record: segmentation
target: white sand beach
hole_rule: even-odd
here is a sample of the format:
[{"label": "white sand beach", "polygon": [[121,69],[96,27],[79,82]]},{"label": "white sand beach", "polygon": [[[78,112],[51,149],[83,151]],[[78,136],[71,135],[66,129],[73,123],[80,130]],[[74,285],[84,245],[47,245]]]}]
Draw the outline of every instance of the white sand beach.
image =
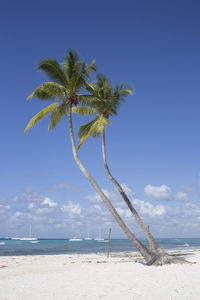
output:
[{"label": "white sand beach", "polygon": [[200,300],[200,250],[194,251],[187,251],[187,260],[197,264],[167,265],[161,267],[149,266],[144,265],[141,259],[137,253],[118,253],[112,254],[108,260],[105,254],[90,254],[23,256],[11,256],[0,257],[0,300],[94,300],[98,299],[113,300],[182,300]]}]

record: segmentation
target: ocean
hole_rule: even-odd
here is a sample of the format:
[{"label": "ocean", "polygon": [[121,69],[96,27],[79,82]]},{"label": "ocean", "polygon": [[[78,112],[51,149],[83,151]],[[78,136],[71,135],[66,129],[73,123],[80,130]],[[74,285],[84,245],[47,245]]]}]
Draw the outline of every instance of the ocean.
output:
[{"label": "ocean", "polygon": [[[107,241],[101,241],[101,242],[93,240],[71,241],[64,239],[38,239],[38,242],[32,241],[26,241],[16,240],[0,239],[0,256],[31,255],[65,254],[82,253],[98,253],[107,251]],[[179,250],[200,249],[200,238],[161,238],[156,240],[163,249],[170,250]],[[125,239],[110,239],[110,252],[129,252],[136,251],[136,249],[129,240]],[[146,245],[147,245],[147,240],[140,240]]]}]

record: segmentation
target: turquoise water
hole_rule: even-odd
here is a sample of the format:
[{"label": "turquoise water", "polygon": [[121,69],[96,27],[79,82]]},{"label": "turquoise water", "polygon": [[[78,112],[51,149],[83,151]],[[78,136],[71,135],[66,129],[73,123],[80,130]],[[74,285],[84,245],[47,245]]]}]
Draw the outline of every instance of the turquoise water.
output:
[{"label": "turquoise water", "polygon": [[[39,239],[37,243],[30,241],[10,240],[4,239],[0,239],[0,256],[21,255],[34,255],[51,254],[84,253],[88,253],[107,252],[107,241],[99,242],[94,240],[88,241],[72,241],[61,239]],[[161,247],[167,250],[200,249],[200,238],[166,238],[164,239],[157,239],[157,240]],[[125,239],[111,239],[110,242],[110,251],[113,252],[123,252],[121,251],[130,252],[136,250],[130,241]],[[146,245],[147,245],[147,240],[140,240]]]}]

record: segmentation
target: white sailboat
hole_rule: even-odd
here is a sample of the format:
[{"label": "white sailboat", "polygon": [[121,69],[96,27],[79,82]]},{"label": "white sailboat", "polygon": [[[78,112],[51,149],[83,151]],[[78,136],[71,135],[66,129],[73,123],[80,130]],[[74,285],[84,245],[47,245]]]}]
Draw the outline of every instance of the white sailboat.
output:
[{"label": "white sailboat", "polygon": [[84,238],[84,240],[89,241],[93,239],[89,237],[85,237],[87,238]]},{"label": "white sailboat", "polygon": [[92,237],[91,239],[88,231],[87,237],[84,238],[84,240],[88,241],[92,240]]},{"label": "white sailboat", "polygon": [[29,233],[29,237],[18,238],[20,239],[18,240],[25,241],[37,241],[37,238],[33,237],[31,237],[31,226],[30,224]]},{"label": "white sailboat", "polygon": [[[75,236],[69,239],[69,241],[83,241],[82,237],[81,239],[80,236],[79,230],[77,230]],[[79,239],[78,237],[79,235]]]},{"label": "white sailboat", "polygon": [[99,228],[99,237],[94,239],[94,240],[99,242],[104,241],[104,238],[101,237],[101,230]]}]

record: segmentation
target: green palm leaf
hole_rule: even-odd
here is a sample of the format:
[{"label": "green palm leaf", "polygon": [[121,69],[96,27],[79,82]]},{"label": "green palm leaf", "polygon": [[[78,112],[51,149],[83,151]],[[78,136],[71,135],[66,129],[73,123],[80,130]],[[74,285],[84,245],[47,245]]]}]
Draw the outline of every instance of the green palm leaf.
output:
[{"label": "green palm leaf", "polygon": [[[79,61],[79,57],[78,53],[74,50],[68,50],[68,56],[66,57],[65,58],[66,61],[62,63],[62,65],[64,68],[64,72],[66,76],[68,81],[73,77],[75,70],[75,64]],[[83,63],[83,61],[80,61],[80,65],[84,64]],[[78,68],[78,65],[77,66]]]},{"label": "green palm leaf", "polygon": [[114,89],[114,93],[119,96],[123,96],[132,95],[134,94],[134,92],[131,86],[126,84],[120,83],[122,84],[117,84]]},{"label": "green palm leaf", "polygon": [[59,102],[60,101],[57,101],[52,104],[48,106],[42,110],[31,119],[31,121],[30,121],[25,129],[24,133],[26,133],[29,129],[37,124],[37,123],[51,112],[58,106]]},{"label": "green palm leaf", "polygon": [[96,71],[96,61],[95,60],[91,60],[93,61],[85,68],[84,73],[85,76],[88,77],[91,71]]},{"label": "green palm leaf", "polygon": [[92,130],[92,137],[97,137],[102,134],[103,130],[105,129],[106,125],[111,125],[110,121],[107,118],[106,119],[102,113],[97,119],[97,120],[94,125],[93,123]]},{"label": "green palm leaf", "polygon": [[[51,120],[49,125],[49,129],[53,129],[56,125],[67,113],[68,102],[76,105],[76,100],[79,99],[84,105],[88,104],[92,101],[94,101],[94,97],[90,95],[84,95],[81,101],[81,95],[77,94],[84,88],[84,84],[88,78],[90,72],[95,69],[95,63],[93,60],[89,66],[84,61],[80,60],[78,55],[74,50],[69,50],[68,55],[65,60],[60,66],[56,60],[50,59],[45,59],[40,62],[37,69],[44,71],[53,82],[46,82],[41,85],[34,90],[32,94],[28,96],[27,101],[34,97],[38,98],[42,100],[58,100],[56,103],[49,106],[40,112],[30,121],[25,130],[26,132],[45,116],[51,112]],[[58,103],[58,101],[63,103],[60,106]]]},{"label": "green palm leaf", "polygon": [[27,100],[30,100],[35,97],[42,100],[53,100],[59,97],[62,97],[64,94],[66,90],[63,86],[53,82],[45,82],[35,89],[32,94],[30,94],[27,98]]},{"label": "green palm leaf", "polygon": [[89,107],[85,106],[77,106],[79,107],[74,107],[72,108],[72,112],[78,114],[78,115],[87,116],[93,116],[98,114],[98,111],[94,108]]},{"label": "green palm leaf", "polygon": [[100,115],[92,121],[88,123],[81,126],[80,126],[78,134],[78,137],[81,138],[81,139],[78,146],[78,150],[80,150],[80,148],[84,143],[89,136],[96,137],[97,137],[102,133],[106,126],[111,124],[109,120],[102,115]]},{"label": "green palm leaf", "polygon": [[68,86],[68,83],[64,72],[61,68],[57,61],[49,58],[50,59],[45,59],[40,62],[38,66],[38,69],[44,71],[50,79],[51,79],[55,82],[60,84],[66,87]]},{"label": "green palm leaf", "polygon": [[78,98],[83,105],[94,106],[94,102],[95,104],[98,99],[93,95],[78,95]]},{"label": "green palm leaf", "polygon": [[78,138],[82,138],[83,136],[87,135],[90,130],[90,129],[94,123],[95,123],[97,118],[95,118],[95,119],[85,124],[80,126],[79,129],[78,134]]},{"label": "green palm leaf", "polygon": [[63,117],[67,115],[67,112],[68,104],[66,104],[65,102],[63,103],[59,106],[55,108],[51,115],[51,119],[48,129],[51,130],[55,128],[57,124]]},{"label": "green palm leaf", "polygon": [[[89,136],[96,137],[100,135],[108,124],[111,124],[108,120],[109,116],[117,114],[117,109],[120,103],[125,100],[125,97],[130,94],[133,94],[133,90],[129,85],[125,84],[118,84],[113,86],[106,76],[102,74],[98,74],[95,82],[91,84],[87,83],[85,85],[86,90],[92,94],[90,95],[84,95],[78,96],[83,105],[87,105],[90,109],[80,108],[74,109],[74,112],[81,115],[94,115],[92,114],[99,115],[94,120],[84,125],[79,128],[78,137],[81,139],[78,148],[79,150],[82,145]],[[92,109],[95,109],[94,112]]]},{"label": "green palm leaf", "polygon": [[87,138],[91,135],[92,130],[92,126],[95,124],[96,120],[96,119],[88,123],[81,126],[80,126],[78,134],[78,137],[82,139],[80,141],[77,149],[80,150],[80,148],[84,143]]},{"label": "green palm leaf", "polygon": [[84,84],[87,91],[91,93],[92,95],[96,95],[96,93],[95,86],[92,84],[90,84],[86,82]]},{"label": "green palm leaf", "polygon": [[84,84],[87,80],[91,71],[96,70],[95,63],[94,59],[89,66],[83,61],[79,59],[79,56],[76,51],[72,50],[68,50],[68,56],[64,59],[66,59],[66,61],[62,63],[63,69],[64,67],[64,72],[68,82],[70,89],[74,91],[78,90],[83,87]]}]

